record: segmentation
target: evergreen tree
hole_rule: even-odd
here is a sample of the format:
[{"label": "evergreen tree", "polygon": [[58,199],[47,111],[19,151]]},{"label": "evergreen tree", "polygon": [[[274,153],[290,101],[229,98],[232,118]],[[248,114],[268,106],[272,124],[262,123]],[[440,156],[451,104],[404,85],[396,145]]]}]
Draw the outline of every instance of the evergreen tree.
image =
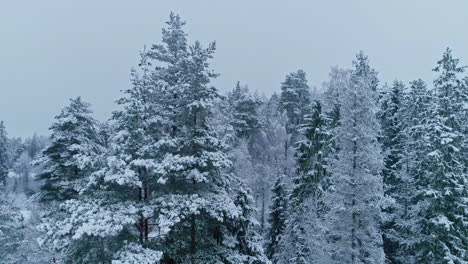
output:
[{"label": "evergreen tree", "polygon": [[22,259],[17,258],[18,248],[21,244],[23,238],[23,234],[21,232],[21,219],[22,217],[18,209],[12,203],[11,198],[13,198],[5,193],[7,192],[2,192],[0,195],[0,262],[6,264],[15,264],[24,263]]},{"label": "evergreen tree", "polygon": [[231,162],[224,152],[225,148],[210,124],[214,99],[219,97],[216,89],[208,84],[217,75],[208,68],[215,49],[214,42],[204,49],[198,42],[188,47],[183,27],[185,22],[177,15],[171,13],[167,28],[163,29],[162,44],[153,46],[150,51],[143,51],[139,70],[132,70],[132,87],[125,91],[126,96],[119,100],[122,109],[114,113],[108,142],[109,150],[95,159],[101,166],[90,177],[79,198],[70,200],[61,205],[68,215],[53,225],[56,231],[52,238],[55,243],[67,246],[67,260],[83,263],[113,262],[119,263],[267,263],[254,230],[250,195],[237,176],[229,172]]},{"label": "evergreen tree", "polygon": [[414,220],[411,230],[411,234],[417,234],[417,239],[413,240],[412,249],[413,249],[416,263],[465,263],[468,259],[467,249],[468,245],[468,232],[466,226],[466,205],[467,190],[465,161],[466,155],[460,151],[463,147],[464,137],[462,126],[462,110],[466,102],[463,97],[464,86],[459,75],[464,72],[464,67],[459,66],[459,60],[452,57],[451,49],[447,49],[434,70],[440,74],[434,81],[434,95],[435,104],[431,105],[427,114],[429,117],[424,127],[425,133],[422,138],[424,145],[424,152],[425,156],[418,167],[421,172],[415,180],[415,192],[413,198],[412,216]]},{"label": "evergreen tree", "polygon": [[310,103],[311,105],[310,90],[307,81],[305,72],[302,70],[298,70],[297,72],[293,72],[287,75],[284,82],[281,85],[280,109],[286,112],[288,118],[287,129],[288,134],[292,134],[294,139],[298,131],[297,130],[300,124],[302,124],[305,115],[310,112]]},{"label": "evergreen tree", "polygon": [[90,104],[78,97],[70,100],[70,104],[63,109],[60,114],[56,116],[56,120],[51,127],[50,145],[45,149],[35,163],[41,166],[42,170],[38,177],[43,183],[39,196],[44,203],[53,208],[58,208],[62,210],[47,210],[43,222],[40,227],[46,236],[40,239],[42,243],[58,253],[57,260],[67,263],[85,263],[90,260],[89,255],[96,253],[93,249],[100,243],[90,245],[80,238],[92,229],[88,226],[81,230],[81,234],[73,236],[73,239],[67,240],[63,238],[72,234],[71,230],[75,228],[79,229],[78,222],[71,221],[70,214],[82,219],[91,214],[101,216],[91,202],[80,204],[75,201],[82,197],[82,193],[88,184],[88,180],[93,170],[98,164],[97,155],[103,151],[96,132],[97,121],[92,118]]},{"label": "evergreen tree", "polygon": [[405,88],[402,82],[395,81],[391,87],[386,86],[381,99],[379,117],[382,130],[381,141],[384,158],[384,167],[382,173],[384,188],[384,193],[389,202],[383,205],[384,220],[382,228],[383,232],[384,251],[388,260],[395,262],[395,256],[398,245],[398,236],[395,224],[395,220],[401,217],[401,211],[403,200],[407,194],[402,193],[404,181],[402,178],[402,160],[405,153],[404,144],[405,137],[403,131],[404,127],[403,112],[403,93]]},{"label": "evergreen tree", "polygon": [[270,213],[269,222],[270,225],[268,233],[266,248],[266,254],[274,263],[278,263],[278,258],[277,254],[281,251],[280,243],[286,227],[287,207],[287,192],[286,187],[284,181],[284,175],[278,171],[278,175],[274,185],[272,189],[272,204],[270,209]]},{"label": "evergreen tree", "polygon": [[193,263],[230,262],[234,259],[242,259],[253,262],[263,262],[263,255],[244,247],[232,246],[225,238],[232,237],[236,238],[239,234],[234,227],[226,224],[239,222],[245,208],[236,204],[232,196],[236,176],[225,172],[231,163],[224,152],[224,147],[208,121],[212,115],[212,105],[214,100],[219,97],[217,90],[209,82],[218,75],[209,68],[208,60],[212,58],[215,50],[215,44],[211,43],[206,49],[198,42],[188,47],[185,40],[185,34],[181,28],[185,24],[178,16],[172,15],[168,30],[163,31],[163,41],[166,45],[154,45],[152,52],[152,58],[168,64],[167,68],[157,68],[158,75],[169,84],[168,90],[174,100],[165,102],[165,108],[173,110],[168,119],[171,124],[171,129],[162,142],[168,149],[157,168],[158,173],[164,180],[164,195],[159,199],[170,207],[160,209],[179,212],[179,222],[175,223],[168,235],[168,239],[162,243],[163,263]]},{"label": "evergreen tree", "polygon": [[8,151],[8,140],[5,126],[3,121],[0,121],[0,189],[4,183],[7,177],[9,168],[8,166],[9,162]]},{"label": "evergreen tree", "polygon": [[336,142],[338,150],[336,157],[332,157],[330,162],[331,174],[329,191],[325,193],[324,201],[329,209],[326,219],[331,237],[330,245],[326,249],[333,258],[327,263],[384,263],[384,258],[381,234],[379,230],[380,220],[380,206],[383,195],[382,180],[380,174],[382,162],[381,148],[377,140],[380,128],[376,116],[377,108],[376,103],[377,95],[373,86],[374,82],[375,71],[369,66],[367,57],[361,51],[353,63],[354,67],[352,72],[348,89],[342,92],[342,107],[340,124],[337,129]]},{"label": "evergreen tree", "polygon": [[414,199],[412,198],[415,194],[416,180],[421,178],[424,173],[425,160],[427,159],[425,152],[427,141],[425,138],[426,130],[426,126],[430,117],[429,111],[431,100],[431,95],[423,81],[420,79],[410,83],[409,92],[405,94],[402,113],[403,143],[402,152],[406,154],[400,158],[400,166],[401,170],[399,174],[400,185],[398,192],[400,199],[392,203],[392,205],[398,205],[397,210],[392,214],[394,223],[393,229],[385,230],[385,236],[389,236],[393,241],[397,241],[398,245],[395,252],[387,257],[395,263],[415,263],[413,247],[415,242],[419,239],[420,233],[413,233],[414,222],[417,217],[413,212],[413,205]]},{"label": "evergreen tree", "polygon": [[316,101],[313,106],[312,114],[305,117],[305,123],[301,126],[300,131],[304,138],[304,140],[298,142],[296,150],[297,170],[297,175],[293,181],[293,189],[289,199],[291,204],[288,213],[287,227],[285,236],[287,237],[282,246],[287,249],[282,257],[285,263],[288,259],[294,263],[319,263],[323,256],[319,249],[321,246],[319,241],[324,237],[322,226],[322,220],[325,212],[324,203],[322,200],[323,192],[326,187],[327,163],[328,146],[330,137],[327,126],[325,117],[322,112],[322,102]]},{"label": "evergreen tree", "polygon": [[[166,112],[160,103],[165,99],[161,90],[167,87],[167,84],[153,82],[148,53],[145,49],[141,54],[141,60],[138,70],[132,68],[131,75],[132,87],[124,91],[125,96],[117,101],[121,108],[113,113],[112,121],[109,127],[105,124],[95,127],[95,137],[107,150],[96,153],[94,170],[80,191],[80,196],[61,205],[66,214],[61,220],[49,224],[46,229],[54,231],[49,240],[57,245],[59,250],[65,255],[65,263],[136,263],[155,263],[161,259],[163,253],[156,248],[159,237],[166,235],[168,226],[164,225],[158,226],[158,222],[150,222],[150,218],[156,218],[155,202],[152,198],[159,179],[154,171],[156,165],[162,156],[158,143],[166,128],[167,123],[163,116]],[[149,233],[161,227],[161,232]],[[150,230],[150,224],[156,226]],[[68,225],[68,230],[63,232]]]},{"label": "evergreen tree", "polygon": [[230,105],[232,118],[231,124],[236,132],[237,137],[241,138],[250,139],[253,134],[257,132],[260,128],[261,123],[258,114],[258,109],[261,103],[258,99],[254,98],[249,92],[248,87],[241,87],[239,82],[237,82],[236,86],[229,96],[228,99]]},{"label": "evergreen tree", "polygon": [[326,158],[327,146],[329,138],[329,134],[327,131],[327,127],[326,120],[322,112],[322,104],[320,101],[316,101],[313,106],[312,114],[305,117],[305,121],[300,130],[305,139],[297,143],[296,153],[297,167],[297,176],[294,180],[294,187],[290,198],[294,206],[300,205],[304,200],[311,196],[317,198],[321,196],[319,193],[324,190],[322,186],[326,172]]},{"label": "evergreen tree", "polygon": [[43,200],[66,200],[77,196],[83,180],[91,171],[93,160],[93,155],[100,151],[99,142],[96,142],[96,122],[91,116],[90,104],[78,97],[70,100],[70,105],[64,108],[59,115],[55,116],[56,122],[49,128],[52,132],[51,137],[51,144],[43,152],[37,163],[43,167],[42,173],[37,177],[45,182],[42,187],[41,196]]}]

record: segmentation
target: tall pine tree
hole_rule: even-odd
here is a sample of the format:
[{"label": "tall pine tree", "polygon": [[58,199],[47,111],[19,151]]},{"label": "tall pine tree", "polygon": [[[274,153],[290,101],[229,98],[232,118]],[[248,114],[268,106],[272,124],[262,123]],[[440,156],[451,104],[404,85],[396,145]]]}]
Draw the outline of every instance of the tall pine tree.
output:
[{"label": "tall pine tree", "polygon": [[286,237],[282,246],[285,248],[281,257],[284,263],[288,260],[298,264],[313,263],[319,263],[323,258],[323,251],[321,243],[324,237],[323,222],[323,218],[326,211],[323,199],[323,194],[327,184],[327,158],[328,160],[330,134],[328,131],[328,124],[322,109],[322,103],[319,101],[315,101],[312,110],[312,114],[305,117],[305,122],[301,127],[299,131],[303,135],[304,139],[298,142],[296,150],[297,174],[293,181],[293,189],[289,198],[290,202],[290,207],[285,235]]},{"label": "tall pine tree", "polygon": [[384,192],[388,202],[383,204],[383,233],[384,249],[386,258],[393,262],[395,261],[395,256],[398,245],[398,237],[395,225],[396,219],[400,218],[403,200],[406,194],[402,193],[404,181],[402,178],[402,161],[404,153],[404,128],[403,111],[404,87],[403,83],[399,81],[395,81],[391,87],[385,86],[381,99],[379,117],[382,130],[381,141],[384,158],[384,167],[382,172],[384,188]]},{"label": "tall pine tree", "polygon": [[421,172],[415,180],[415,188],[412,211],[414,221],[411,227],[412,234],[417,234],[418,239],[413,241],[412,247],[416,263],[465,263],[468,259],[467,249],[468,245],[468,232],[466,227],[467,189],[465,161],[467,155],[462,152],[465,134],[463,134],[462,121],[463,108],[466,102],[462,95],[465,88],[460,76],[464,71],[464,67],[459,66],[459,60],[453,58],[451,50],[447,49],[444,53],[442,59],[437,62],[437,67],[433,70],[440,75],[434,80],[434,104],[431,105],[427,114],[429,117],[424,127],[425,133],[422,138],[424,145],[423,152],[425,156],[418,167]]},{"label": "tall pine tree", "polygon": [[285,184],[284,174],[281,171],[277,171],[277,178],[274,185],[272,189],[272,204],[270,210],[269,224],[270,224],[269,230],[267,236],[266,253],[269,259],[274,263],[278,263],[278,255],[281,251],[281,240],[284,235],[285,227],[286,229],[287,208],[288,204],[287,199],[287,192]]},{"label": "tall pine tree", "polygon": [[331,172],[330,182],[331,186],[325,196],[329,210],[326,217],[329,226],[330,238],[330,245],[326,249],[333,258],[327,263],[384,263],[384,257],[380,227],[380,207],[383,196],[382,180],[380,174],[382,166],[382,157],[380,144],[377,140],[379,135],[380,127],[376,117],[377,109],[377,96],[375,87],[376,81],[376,73],[369,65],[368,58],[361,51],[353,62],[354,68],[352,72],[348,89],[342,92],[342,116],[335,137],[338,153],[330,162]]},{"label": "tall pine tree", "polygon": [[302,70],[298,70],[297,72],[293,72],[287,75],[284,81],[281,86],[280,109],[286,112],[288,118],[287,129],[288,134],[293,135],[293,139],[297,135],[299,126],[303,121],[304,116],[310,112],[310,103],[311,105],[310,90],[307,81],[305,72]]},{"label": "tall pine tree", "polygon": [[51,142],[49,146],[44,150],[38,162],[43,168],[42,173],[38,175],[38,178],[44,181],[41,193],[42,200],[66,200],[77,196],[81,187],[83,178],[87,177],[92,170],[93,156],[100,151],[100,147],[96,132],[96,127],[97,121],[91,117],[91,113],[90,104],[78,97],[70,100],[70,105],[64,108],[59,115],[55,117],[56,120],[50,128],[52,133],[50,138]]}]

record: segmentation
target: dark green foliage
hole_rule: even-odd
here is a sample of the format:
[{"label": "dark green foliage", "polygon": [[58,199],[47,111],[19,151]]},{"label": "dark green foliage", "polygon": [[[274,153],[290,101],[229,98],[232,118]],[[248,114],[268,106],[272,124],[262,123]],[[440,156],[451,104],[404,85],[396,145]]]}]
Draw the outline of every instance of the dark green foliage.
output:
[{"label": "dark green foliage", "polygon": [[284,181],[284,175],[279,172],[274,185],[272,189],[272,204],[270,210],[270,215],[269,219],[270,227],[268,233],[268,241],[266,247],[266,254],[270,259],[274,259],[276,254],[280,252],[279,246],[286,227],[287,212],[287,192],[286,187]]}]

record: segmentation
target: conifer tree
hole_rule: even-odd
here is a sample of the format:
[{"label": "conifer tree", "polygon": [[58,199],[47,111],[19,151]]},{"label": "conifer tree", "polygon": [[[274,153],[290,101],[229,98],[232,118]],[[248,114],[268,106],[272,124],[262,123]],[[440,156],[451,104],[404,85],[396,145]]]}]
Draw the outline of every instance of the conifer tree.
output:
[{"label": "conifer tree", "polygon": [[272,204],[270,209],[270,213],[269,222],[270,225],[267,237],[266,252],[268,258],[272,260],[273,263],[278,263],[278,254],[281,250],[280,246],[282,237],[283,237],[286,226],[287,210],[287,192],[284,180],[284,176],[279,170],[278,172],[277,178],[273,187],[272,188]]},{"label": "conifer tree", "polygon": [[8,140],[5,126],[3,121],[0,121],[0,189],[4,183],[7,177],[9,168],[8,167],[9,162],[8,151]]},{"label": "conifer tree", "polygon": [[[212,115],[213,101],[219,97],[216,89],[210,85],[211,79],[217,76],[208,66],[215,49],[214,42],[204,49],[198,41],[189,47],[183,27],[186,23],[177,15],[171,13],[167,28],[163,29],[162,44],[155,45],[148,51],[143,51],[139,70],[132,70],[132,87],[125,91],[126,96],[118,101],[122,109],[114,113],[110,129],[109,150],[96,158],[101,165],[90,177],[79,198],[67,201],[62,207],[69,215],[53,226],[58,229],[53,241],[67,245],[72,244],[73,252],[68,251],[67,256],[84,262],[143,263],[267,263],[259,243],[259,239],[254,230],[255,223],[252,218],[251,198],[236,175],[229,172],[231,162],[225,153],[225,147],[219,139],[209,121]],[[61,227],[72,226],[65,232]]]},{"label": "conifer tree", "polygon": [[434,95],[435,104],[431,105],[427,114],[429,117],[424,127],[425,133],[422,138],[424,145],[424,159],[420,161],[418,168],[421,172],[415,179],[415,192],[413,198],[412,217],[414,221],[411,227],[411,234],[417,234],[417,239],[413,240],[411,247],[414,251],[415,261],[419,263],[465,263],[468,259],[467,249],[468,245],[468,235],[466,225],[466,199],[467,195],[466,168],[464,167],[466,155],[460,151],[463,147],[464,137],[461,121],[465,102],[462,95],[464,87],[460,75],[464,71],[464,67],[459,66],[459,60],[452,57],[451,49],[447,49],[444,53],[442,59],[437,62],[437,67],[433,70],[440,74],[434,81]]},{"label": "conifer tree", "polygon": [[321,241],[324,237],[322,222],[325,211],[324,203],[322,199],[323,193],[326,187],[327,163],[329,136],[326,120],[322,110],[322,103],[319,101],[315,101],[312,110],[312,114],[305,117],[305,122],[299,130],[305,139],[298,142],[296,150],[297,175],[293,181],[293,189],[289,198],[290,204],[288,214],[286,231],[284,236],[286,237],[282,244],[284,248],[282,258],[285,262],[288,260],[294,263],[315,263],[322,258],[322,254],[319,249]]},{"label": "conifer tree", "polygon": [[298,131],[297,130],[300,124],[302,124],[304,116],[310,112],[310,103],[311,105],[310,90],[307,81],[305,72],[302,70],[298,70],[297,72],[293,72],[287,75],[284,82],[281,85],[280,108],[281,110],[286,112],[288,118],[287,129],[288,134],[292,134],[294,139]]},{"label": "conifer tree", "polygon": [[382,173],[384,188],[384,193],[389,202],[383,205],[384,219],[382,229],[383,229],[384,249],[387,259],[394,262],[396,251],[398,247],[398,237],[395,225],[395,220],[401,217],[401,212],[403,200],[407,194],[402,193],[403,189],[404,179],[401,178],[403,174],[402,169],[402,161],[404,153],[405,135],[404,137],[403,102],[403,95],[405,87],[402,82],[395,81],[391,87],[386,86],[381,99],[379,115],[382,130],[381,141],[384,158],[384,167]]},{"label": "conifer tree", "polygon": [[324,199],[329,210],[326,219],[331,237],[330,245],[325,249],[332,258],[328,263],[384,263],[384,258],[381,234],[379,230],[381,201],[383,196],[382,181],[380,174],[382,163],[381,148],[377,140],[380,128],[376,116],[377,108],[376,104],[377,95],[373,86],[375,82],[375,72],[369,65],[367,57],[361,52],[353,63],[354,67],[352,72],[348,89],[342,92],[342,114],[339,127],[337,128],[336,143],[338,150],[336,157],[332,157],[330,162],[331,174],[329,191],[325,193]]},{"label": "conifer tree", "polygon": [[229,96],[228,99],[230,105],[232,117],[231,125],[232,125],[236,132],[237,137],[245,139],[250,139],[253,134],[259,131],[261,125],[260,120],[258,114],[258,109],[260,106],[261,102],[250,94],[247,87],[241,87],[240,83],[237,81],[236,86]]},{"label": "conifer tree", "polygon": [[400,169],[399,176],[400,184],[398,192],[399,195],[398,200],[391,204],[399,206],[393,215],[394,226],[393,229],[385,231],[385,236],[389,236],[393,241],[397,241],[396,252],[387,253],[387,258],[391,259],[394,263],[415,263],[413,247],[415,241],[418,241],[420,233],[413,233],[414,222],[417,217],[413,212],[414,199],[413,198],[416,192],[416,180],[421,178],[424,173],[424,166],[427,156],[425,155],[427,140],[425,140],[426,126],[430,117],[429,108],[430,110],[431,95],[424,82],[420,78],[418,80],[411,82],[408,93],[404,95],[404,100],[402,113],[403,145],[402,150],[404,154],[400,160]]},{"label": "conifer tree", "polygon": [[3,190],[0,194],[0,263],[9,264],[23,263],[24,259],[18,259],[17,256],[18,256],[17,252],[23,238],[23,234],[21,232],[21,214],[18,207],[17,209],[13,204],[11,200],[12,196],[7,195]]},{"label": "conifer tree", "polygon": [[95,127],[97,122],[91,116],[90,104],[78,97],[70,100],[70,105],[64,108],[59,115],[56,116],[56,122],[50,127],[51,133],[51,144],[43,152],[38,162],[43,168],[42,173],[37,177],[45,182],[42,187],[41,196],[43,200],[66,200],[77,196],[84,177],[88,176],[91,171],[93,161],[93,157],[100,149],[99,142],[96,142],[97,138]]},{"label": "conifer tree", "polygon": [[[207,263],[219,261],[229,261],[234,258],[262,262],[263,255],[245,248],[232,247],[224,240],[230,237],[236,238],[238,233],[232,230],[232,226],[226,226],[227,223],[240,221],[243,209],[236,204],[232,197],[236,176],[225,172],[231,163],[224,152],[224,147],[209,122],[212,112],[213,101],[219,97],[217,90],[209,84],[218,75],[209,68],[209,61],[213,56],[215,49],[214,42],[204,49],[198,41],[189,47],[186,43],[182,27],[185,23],[178,16],[172,15],[168,30],[163,32],[163,42],[167,45],[154,45],[152,51],[152,58],[168,64],[167,68],[155,69],[169,85],[168,91],[174,100],[166,102],[166,109],[173,110],[168,119],[172,127],[163,142],[167,149],[163,158],[156,168],[159,174],[164,180],[164,190],[166,194],[159,199],[175,208],[165,208],[179,212],[179,222],[174,225],[162,247],[164,254],[163,263]],[[192,201],[189,203],[182,203],[182,201]]]},{"label": "conifer tree", "polygon": [[[91,250],[100,243],[91,244],[84,240],[80,240],[80,235],[68,240],[64,237],[75,235],[71,230],[75,228],[79,229],[77,222],[71,221],[70,214],[80,218],[92,214],[99,215],[96,208],[92,208],[92,203],[79,204],[75,202],[82,197],[82,193],[88,184],[89,177],[98,164],[97,157],[103,150],[96,132],[97,121],[91,117],[90,104],[78,97],[70,100],[70,104],[61,110],[60,114],[56,116],[56,120],[51,127],[50,145],[44,150],[35,163],[43,168],[38,177],[43,183],[39,196],[46,205],[54,208],[58,208],[62,210],[47,210],[40,228],[47,235],[40,239],[42,243],[58,253],[57,259],[65,263],[79,263],[95,260],[89,257],[98,252]],[[80,231],[86,233],[90,229],[88,225],[86,229]]]},{"label": "conifer tree", "polygon": [[294,182],[294,187],[291,196],[292,206],[300,205],[304,200],[312,196],[316,198],[321,196],[320,192],[323,191],[323,182],[326,175],[326,155],[328,145],[329,135],[325,117],[322,112],[322,103],[319,101],[315,101],[312,110],[312,114],[305,117],[305,123],[301,126],[300,131],[305,139],[297,143],[296,151],[297,169],[297,175],[293,182]]}]

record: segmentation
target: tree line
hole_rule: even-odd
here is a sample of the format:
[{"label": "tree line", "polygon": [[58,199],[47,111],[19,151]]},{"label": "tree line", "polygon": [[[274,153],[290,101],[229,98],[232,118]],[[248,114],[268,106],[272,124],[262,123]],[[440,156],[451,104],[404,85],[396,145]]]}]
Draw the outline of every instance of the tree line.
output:
[{"label": "tree line", "polygon": [[[377,72],[363,52],[357,54],[350,69],[334,67],[321,91],[311,91],[304,70],[298,70],[287,75],[281,85],[281,91],[270,96],[260,95],[239,82],[224,96],[211,83],[218,75],[210,66],[216,47],[214,42],[204,46],[199,42],[188,43],[184,20],[172,13],[162,32],[162,42],[141,50],[139,65],[131,70],[131,87],[125,90],[109,121],[99,122],[92,117],[91,105],[79,97],[72,99],[55,118],[49,139],[34,137],[26,142],[7,138],[4,125],[0,124],[0,181],[4,182],[4,194],[0,200],[0,234],[2,263],[21,263],[19,248],[24,231],[17,225],[19,215],[7,193],[24,186],[30,202],[40,207],[38,239],[40,243],[31,252],[45,251],[41,256],[53,263],[315,263],[433,263],[459,264],[468,262],[467,176],[468,80],[464,68],[448,47],[433,70],[437,76],[431,86],[419,79],[406,84],[397,80],[390,84],[380,84]],[[24,180],[11,180],[13,174],[22,176]]]}]

